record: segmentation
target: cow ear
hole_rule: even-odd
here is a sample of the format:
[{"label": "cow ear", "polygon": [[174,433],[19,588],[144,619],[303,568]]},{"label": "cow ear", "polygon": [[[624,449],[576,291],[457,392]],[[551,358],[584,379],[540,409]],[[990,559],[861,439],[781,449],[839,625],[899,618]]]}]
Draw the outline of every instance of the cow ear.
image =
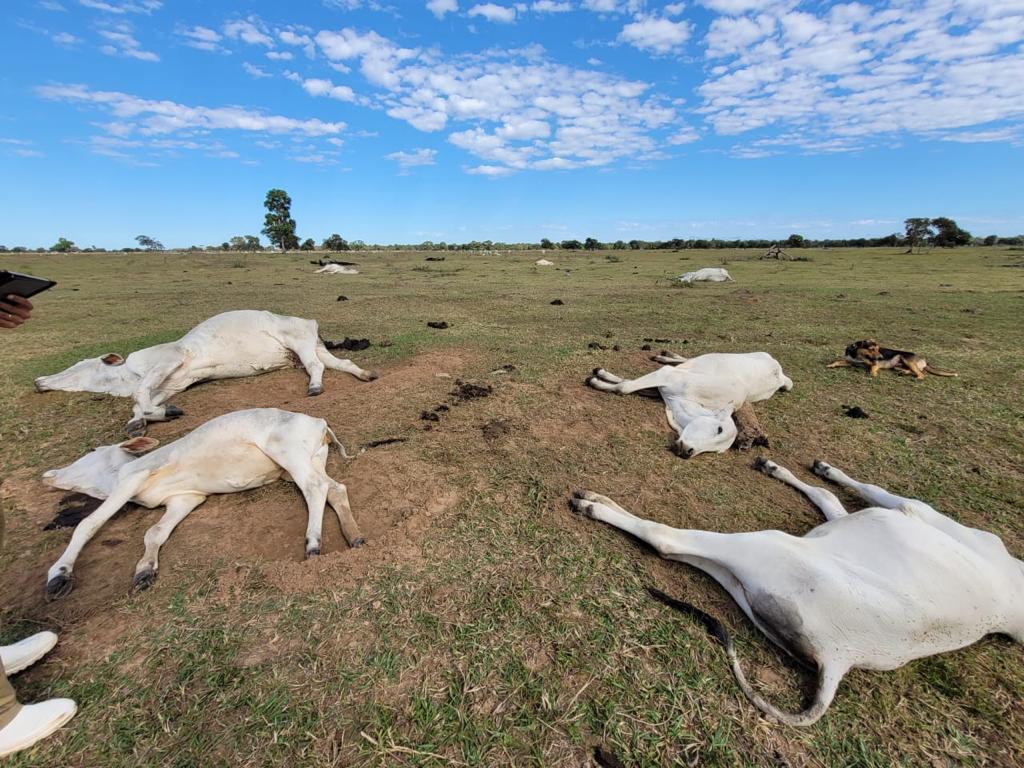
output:
[{"label": "cow ear", "polygon": [[143,436],[139,437],[120,443],[119,446],[123,451],[132,455],[139,456],[155,448],[159,445],[159,441],[155,438]]},{"label": "cow ear", "polygon": [[116,366],[124,364],[125,361],[123,357],[116,353],[109,353],[101,358],[102,362],[107,365]]}]

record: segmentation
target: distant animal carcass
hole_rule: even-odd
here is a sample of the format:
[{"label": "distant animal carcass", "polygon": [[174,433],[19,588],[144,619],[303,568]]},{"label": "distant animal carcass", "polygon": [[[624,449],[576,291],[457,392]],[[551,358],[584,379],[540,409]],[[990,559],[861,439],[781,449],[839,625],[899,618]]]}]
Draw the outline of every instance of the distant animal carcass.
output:
[{"label": "distant animal carcass", "polygon": [[725,268],[703,268],[682,275],[677,278],[680,282],[689,284],[695,282],[717,282],[734,281]]},{"label": "distant animal carcass", "polygon": [[554,266],[553,262],[549,260],[543,258],[535,261],[535,266]]},{"label": "distant animal carcass", "polygon": [[359,274],[359,271],[350,266],[331,263],[325,265],[314,272],[318,274],[346,274],[350,275]]}]

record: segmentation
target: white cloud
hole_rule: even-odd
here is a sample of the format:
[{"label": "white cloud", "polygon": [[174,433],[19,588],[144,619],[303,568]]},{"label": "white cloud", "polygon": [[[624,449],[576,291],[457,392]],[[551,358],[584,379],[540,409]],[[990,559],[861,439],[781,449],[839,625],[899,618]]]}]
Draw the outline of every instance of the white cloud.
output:
[{"label": "white cloud", "polygon": [[539,0],[538,2],[534,2],[530,7],[533,12],[538,13],[563,13],[571,11],[573,8],[572,4],[568,2],[557,2],[553,0]]},{"label": "white cloud", "polygon": [[293,53],[285,51],[283,52],[273,51],[269,51],[265,54],[267,58],[273,60],[278,60],[289,61],[293,59]]},{"label": "white cloud", "polygon": [[60,45],[71,46],[75,45],[81,42],[81,39],[69,33],[62,32],[53,35],[52,38],[54,42]]},{"label": "white cloud", "polygon": [[503,6],[492,3],[476,4],[468,10],[469,17],[480,16],[492,22],[501,23],[511,23],[515,21],[516,17],[516,10],[511,7]]},{"label": "white cloud", "polygon": [[143,49],[136,38],[130,25],[121,23],[111,27],[99,30],[99,35],[109,42],[99,49],[107,55],[128,57],[151,62],[156,62],[160,60],[157,54]]},{"label": "white cloud", "polygon": [[79,0],[80,5],[91,9],[119,15],[133,13],[148,15],[162,7],[162,2],[158,0],[137,0],[133,2],[124,1],[118,2],[105,2],[101,0]]},{"label": "white cloud", "polygon": [[401,175],[407,175],[413,167],[435,165],[435,159],[438,152],[433,149],[423,148],[415,149],[410,152],[402,151],[397,151],[384,156],[388,159],[393,160],[399,164]]},{"label": "white cloud", "polygon": [[[700,4],[710,9],[721,13],[735,16],[750,12],[763,10],[773,5],[780,5],[779,0],[699,0]],[[790,3],[794,5],[797,3]]]},{"label": "white cloud", "polygon": [[682,46],[689,39],[691,27],[687,21],[676,22],[665,18],[644,17],[625,25],[620,34],[619,39],[639,49],[652,51],[658,54],[666,54]]},{"label": "white cloud", "polygon": [[676,16],[681,14],[686,7],[685,3],[675,3],[673,4],[669,4],[664,7],[663,11],[666,16]]},{"label": "white cloud", "polygon": [[213,51],[219,49],[217,43],[223,38],[216,30],[201,26],[178,28],[177,33],[178,35],[186,38],[185,45],[201,50]]},{"label": "white cloud", "polygon": [[698,110],[719,134],[734,135],[755,131],[774,133],[735,147],[738,156],[761,156],[797,149],[806,152],[835,152],[855,150],[878,142],[892,143],[908,132],[932,139],[971,134],[949,132],[978,126],[977,135],[1004,136],[1009,128],[1001,123],[1024,120],[1024,54],[1019,45],[1024,36],[1024,2],[987,3],[980,0],[892,0],[872,6],[850,3],[797,11],[793,2],[758,3],[733,0],[703,0],[703,4],[739,17],[715,19],[705,39],[707,55],[716,62],[698,91],[704,102]]},{"label": "white cloud", "polygon": [[439,19],[443,18],[448,13],[452,13],[458,11],[458,4],[457,0],[429,0],[426,4],[427,9]]},{"label": "white cloud", "polygon": [[55,0],[40,0],[37,4],[39,7],[45,10],[60,12],[65,12],[67,9],[60,3]]},{"label": "white cloud", "polygon": [[467,173],[475,175],[481,175],[491,177],[497,177],[507,175],[514,172],[514,170],[505,166],[485,165],[480,165],[464,169]]},{"label": "white cloud", "polygon": [[644,6],[644,0],[583,0],[581,4],[582,9],[600,13],[635,13],[641,11]]},{"label": "white cloud", "polygon": [[237,106],[217,107],[189,106],[166,100],[150,100],[119,92],[93,90],[81,84],[55,84],[36,87],[36,93],[44,99],[94,105],[110,112],[117,120],[107,129],[121,136],[136,134],[147,136],[163,136],[184,132],[224,130],[276,134],[292,134],[313,137],[337,135],[347,127],[341,122],[325,122],[318,119],[301,120],[278,115],[271,115]]},{"label": "white cloud", "polygon": [[312,39],[308,34],[302,33],[297,33],[293,30],[289,29],[278,31],[278,37],[284,44],[294,46],[299,46],[303,47],[304,52],[309,59],[315,58],[316,52],[316,48]]},{"label": "white cloud", "polygon": [[242,67],[246,73],[255,78],[268,78],[272,75],[259,67],[248,62],[243,62]]},{"label": "white cloud", "polygon": [[236,20],[226,23],[223,28],[225,36],[233,40],[239,39],[248,44],[274,47],[274,42],[267,32],[263,24],[253,16],[246,20]]},{"label": "white cloud", "polygon": [[305,91],[312,96],[327,96],[335,100],[350,102],[355,100],[355,95],[353,91],[350,87],[337,85],[326,79],[307,79],[302,82],[302,86]]}]

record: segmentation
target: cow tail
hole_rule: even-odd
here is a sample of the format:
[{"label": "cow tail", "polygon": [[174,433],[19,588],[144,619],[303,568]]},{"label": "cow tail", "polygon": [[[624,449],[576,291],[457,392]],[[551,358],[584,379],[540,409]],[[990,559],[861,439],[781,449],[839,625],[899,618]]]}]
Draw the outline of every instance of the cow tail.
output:
[{"label": "cow tail", "polygon": [[365,449],[361,450],[354,456],[347,453],[344,446],[330,427],[327,427],[327,433],[331,438],[332,442],[337,448],[340,454],[344,459],[349,460],[357,457],[366,451]]},{"label": "cow tail", "polygon": [[759,695],[750,685],[743,672],[730,635],[720,621],[692,605],[683,602],[669,596],[654,587],[647,587],[649,594],[657,600],[697,620],[711,634],[715,641],[725,649],[732,672],[742,692],[754,705],[770,718],[791,726],[805,726],[813,724],[824,714],[834,697],[836,690],[845,670],[837,670],[819,667],[819,684],[811,705],[799,713],[789,713],[779,709]]}]

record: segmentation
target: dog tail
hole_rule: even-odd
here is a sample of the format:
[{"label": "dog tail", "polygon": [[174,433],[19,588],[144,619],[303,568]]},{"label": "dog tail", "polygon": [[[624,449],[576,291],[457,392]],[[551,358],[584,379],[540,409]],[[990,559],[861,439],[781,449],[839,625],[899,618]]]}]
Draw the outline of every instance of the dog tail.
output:
[{"label": "dog tail", "polygon": [[927,373],[938,376],[947,377],[958,377],[958,373],[946,371],[944,370],[935,368],[930,365],[926,365],[924,370]]},{"label": "dog tail", "polygon": [[738,685],[746,697],[759,709],[770,718],[791,726],[808,726],[817,721],[824,713],[832,702],[842,675],[824,668],[819,669],[819,684],[813,701],[806,709],[798,713],[784,712],[770,703],[753,690],[742,671],[731,637],[720,621],[692,605],[683,602],[669,596],[654,587],[647,587],[648,593],[657,600],[697,620],[725,650],[733,673]]}]

